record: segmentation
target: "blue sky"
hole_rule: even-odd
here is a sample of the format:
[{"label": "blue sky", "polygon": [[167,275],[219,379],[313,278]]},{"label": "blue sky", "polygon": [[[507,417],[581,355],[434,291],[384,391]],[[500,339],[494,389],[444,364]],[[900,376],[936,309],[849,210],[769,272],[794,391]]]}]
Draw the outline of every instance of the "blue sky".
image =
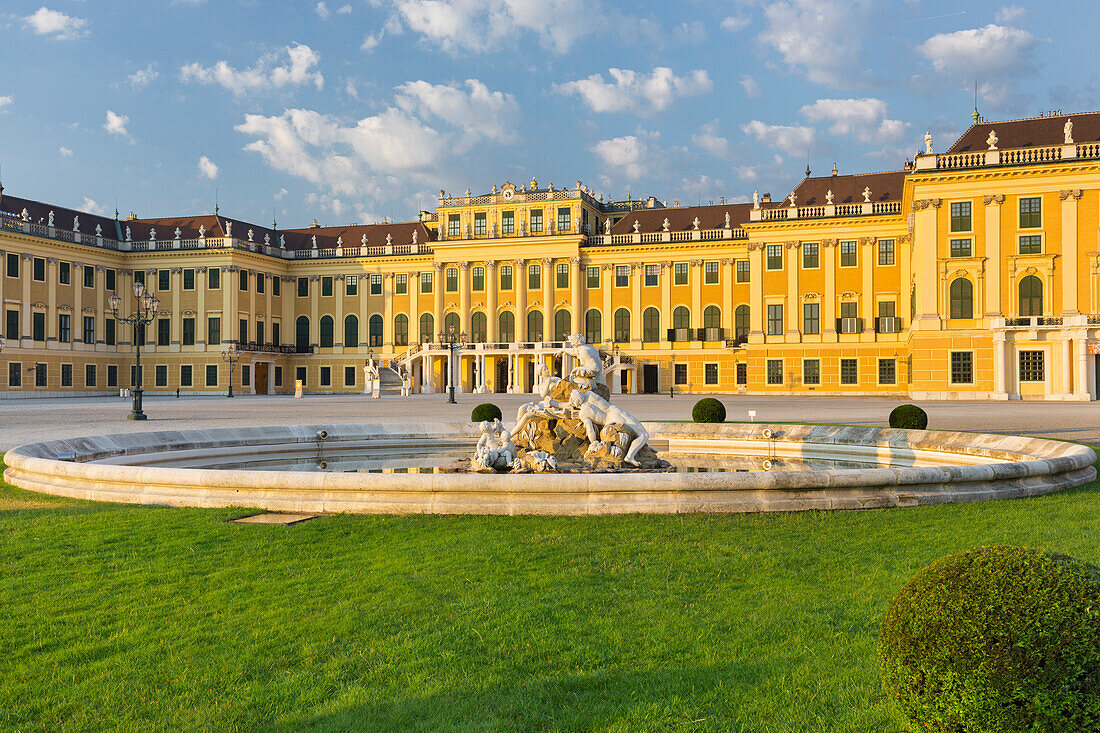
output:
[{"label": "blue sky", "polygon": [[594,0],[331,0],[295,3],[230,0],[42,1],[5,0],[0,16],[0,163],[8,192],[104,213],[114,210],[152,216],[210,212],[216,191],[224,213],[256,222],[295,226],[414,218],[418,207],[433,210],[438,192],[485,191],[508,180],[572,187],[577,179],[610,197],[654,195],[670,203],[749,198],[755,189],[783,196],[798,182],[808,161],[815,174],[826,174],[835,160],[842,173],[898,169],[931,129],[939,151],[968,125],[977,81],[981,113],[991,119],[1031,116],[1049,109],[1088,111],[1100,108],[1094,33],[1100,13],[1096,0],[999,3],[928,0],[699,0],[616,4]]}]

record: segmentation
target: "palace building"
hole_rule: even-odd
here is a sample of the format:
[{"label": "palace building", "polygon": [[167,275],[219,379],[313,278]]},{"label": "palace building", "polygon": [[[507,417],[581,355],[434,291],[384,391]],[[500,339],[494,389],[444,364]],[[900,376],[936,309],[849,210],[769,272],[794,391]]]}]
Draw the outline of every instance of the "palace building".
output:
[{"label": "palace building", "polygon": [[[669,207],[656,200],[605,201],[582,184],[560,189],[534,180],[456,196],[441,191],[437,208],[412,222],[282,229],[214,215],[124,219],[103,217],[0,193],[0,301],[3,313],[0,389],[2,397],[114,393],[134,383],[134,336],[141,342],[145,392],[218,393],[232,381],[240,392],[287,394],[300,379],[308,393],[363,391],[368,363],[378,363],[383,384],[409,373],[415,391],[506,392],[531,391],[539,362],[561,371],[560,341],[577,332],[603,351],[613,392],[888,395],[925,399],[1097,399],[1100,355],[1100,112],[994,122],[979,119],[942,154],[926,135],[926,150],[894,172],[807,177],[782,199],[756,195],[751,203]],[[136,281],[159,298],[156,320],[135,334],[109,307],[109,296],[120,295],[119,317],[133,312]],[[230,367],[221,354],[232,342],[242,358]]]}]

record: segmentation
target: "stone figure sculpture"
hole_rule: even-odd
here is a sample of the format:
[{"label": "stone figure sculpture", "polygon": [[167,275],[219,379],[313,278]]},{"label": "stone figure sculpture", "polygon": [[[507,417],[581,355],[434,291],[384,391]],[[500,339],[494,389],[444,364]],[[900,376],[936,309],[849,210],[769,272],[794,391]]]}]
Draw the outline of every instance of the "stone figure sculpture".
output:
[{"label": "stone figure sculpture", "polygon": [[619,407],[612,404],[593,392],[585,393],[575,389],[570,396],[569,405],[578,410],[579,418],[585,426],[590,443],[590,451],[599,450],[602,430],[609,425],[621,426],[630,430],[635,435],[626,451],[623,460],[631,465],[640,466],[637,457],[638,453],[648,443],[649,435],[641,422]]},{"label": "stone figure sculpture", "polygon": [[80,223],[79,220],[79,216],[74,216],[73,229],[74,232],[79,232]]},{"label": "stone figure sculpture", "polygon": [[991,130],[987,138],[986,142],[989,150],[997,150],[997,144],[999,140],[994,130]]},{"label": "stone figure sculpture", "polygon": [[605,219],[604,224],[604,234],[608,236],[611,232],[611,219]]},{"label": "stone figure sculpture", "polygon": [[132,235],[130,226],[127,226],[125,230],[125,241],[127,242],[131,242],[132,240]]},{"label": "stone figure sculpture", "polygon": [[48,214],[48,226],[50,227],[54,227],[54,211],[51,210]]},{"label": "stone figure sculpture", "polygon": [[926,149],[926,154],[933,154],[933,139],[930,131],[926,131],[924,138],[925,145]]},{"label": "stone figure sculpture", "polygon": [[731,221],[729,211],[725,212],[724,227],[726,229],[731,229]]},{"label": "stone figure sculpture", "polygon": [[1073,144],[1073,123],[1071,118],[1066,121],[1064,128],[1064,144]]},{"label": "stone figure sculpture", "polygon": [[753,209],[760,209],[760,196],[758,190],[754,190],[753,197]]},{"label": "stone figure sculpture", "polygon": [[826,194],[826,203],[829,205],[833,205],[834,195],[830,188]]},{"label": "stone figure sculpture", "polygon": [[871,203],[871,195],[872,193],[870,187],[865,187],[862,193],[865,203]]},{"label": "stone figure sculpture", "polygon": [[200,224],[199,229],[199,239],[204,239],[205,237],[205,226],[202,224]]},{"label": "stone figure sculpture", "polygon": [[251,243],[253,240],[254,234],[253,229],[250,228],[247,232],[247,241]]},{"label": "stone figure sculpture", "polygon": [[181,238],[182,233],[181,228],[177,226],[174,231],[174,239],[176,240],[180,240]]},{"label": "stone figure sculpture", "polygon": [[232,237],[232,228],[233,222],[228,220],[226,222],[226,237]]},{"label": "stone figure sculpture", "polygon": [[102,228],[100,224],[97,224],[95,230],[95,234],[98,238],[102,236]]}]

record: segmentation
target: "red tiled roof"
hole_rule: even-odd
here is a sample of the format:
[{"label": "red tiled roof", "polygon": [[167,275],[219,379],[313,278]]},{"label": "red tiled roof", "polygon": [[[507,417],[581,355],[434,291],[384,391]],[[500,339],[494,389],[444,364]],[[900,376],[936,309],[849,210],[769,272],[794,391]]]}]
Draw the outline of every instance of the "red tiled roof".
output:
[{"label": "red tiled roof", "polygon": [[[871,202],[901,201],[904,184],[905,171],[885,172],[805,178],[794,190],[796,206],[817,206],[826,204],[828,191],[832,191],[834,204],[859,203],[864,201],[863,191],[869,187]],[[780,207],[789,206],[789,198],[779,202]]]},{"label": "red tiled roof", "polygon": [[990,131],[994,131],[998,139],[997,145],[999,149],[1051,146],[1063,145],[1064,141],[1064,127],[1067,120],[1073,120],[1072,138],[1075,143],[1088,143],[1100,141],[1100,112],[1084,113],[1005,121],[981,122],[973,125],[947,150],[947,154],[982,151],[989,149],[987,141]]},{"label": "red tiled roof", "polygon": [[749,221],[749,212],[752,208],[752,204],[740,203],[653,209],[640,209],[627,213],[612,229],[612,234],[627,234],[633,232],[634,221],[638,221],[641,232],[662,232],[665,218],[669,220],[669,231],[685,231],[694,229],[693,221],[696,217],[700,220],[699,229],[719,229],[725,227],[725,214],[729,213],[731,226],[736,228]]},{"label": "red tiled roof", "polygon": [[54,212],[54,226],[59,229],[72,230],[74,218],[80,216],[80,232],[93,234],[97,225],[101,226],[103,235],[112,239],[118,236],[115,225],[115,220],[86,212],[4,194],[0,207],[6,213],[21,218],[22,210],[26,210],[31,221],[44,224],[48,223],[50,211]]},{"label": "red tiled roof", "polygon": [[418,221],[327,227],[315,227],[282,230],[286,237],[286,249],[303,249],[312,248],[312,238],[316,236],[318,249],[336,248],[338,239],[342,238],[344,247],[362,246],[364,234],[368,246],[386,244],[387,235],[391,236],[393,244],[411,244],[415,230],[418,243],[426,243],[434,239],[433,232]]}]

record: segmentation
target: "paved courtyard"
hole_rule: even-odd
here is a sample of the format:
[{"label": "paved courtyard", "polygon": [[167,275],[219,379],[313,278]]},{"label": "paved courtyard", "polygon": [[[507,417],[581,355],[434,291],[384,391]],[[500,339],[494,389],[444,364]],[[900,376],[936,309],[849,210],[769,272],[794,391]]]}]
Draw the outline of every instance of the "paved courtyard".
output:
[{"label": "paved courtyard", "polygon": [[[125,420],[131,401],[120,398],[71,398],[0,400],[0,452],[21,444],[54,438],[127,432],[284,424],[327,424],[468,419],[472,406],[487,399],[499,404],[510,422],[518,405],[532,398],[524,395],[457,395],[458,405],[449,405],[444,395],[419,395],[406,400],[395,398],[373,400],[361,395],[324,395],[296,399],[281,396],[195,397],[146,397],[145,410],[150,419],[142,424]],[[1034,435],[1100,445],[1100,403],[978,402],[928,402],[919,404],[928,412],[932,428]],[[885,426],[890,410],[898,403],[897,399],[806,397],[759,397],[723,396],[730,421],[748,420],[748,410],[756,410],[756,421],[775,422],[793,421]],[[687,420],[697,396],[619,396],[614,401],[644,420]]]}]

